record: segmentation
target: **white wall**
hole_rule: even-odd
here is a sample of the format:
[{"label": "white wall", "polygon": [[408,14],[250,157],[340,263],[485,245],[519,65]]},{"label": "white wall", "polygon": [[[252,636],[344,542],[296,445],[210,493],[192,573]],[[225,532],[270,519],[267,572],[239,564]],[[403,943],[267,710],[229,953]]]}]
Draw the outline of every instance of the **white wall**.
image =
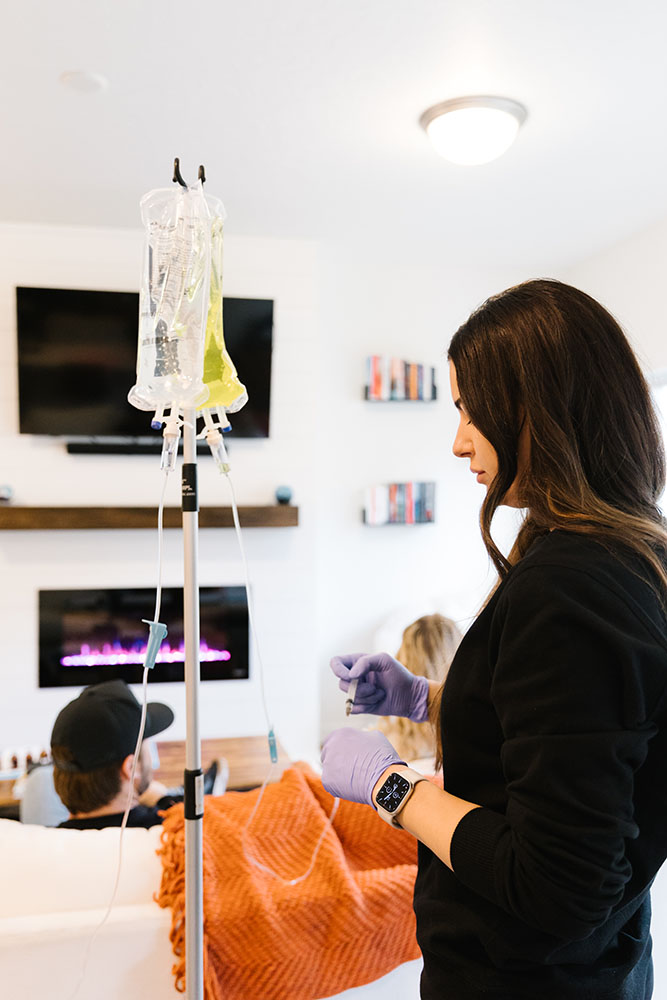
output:
[{"label": "white wall", "polygon": [[[299,529],[248,529],[245,538],[255,589],[271,711],[281,739],[293,755],[316,759],[320,737],[344,722],[343,700],[327,667],[335,652],[397,647],[402,627],[418,615],[437,608],[467,625],[492,580],[476,523],[482,494],[465,466],[450,454],[456,418],[449,399],[445,354],[451,334],[480,300],[513,282],[534,276],[529,269],[478,270],[417,249],[374,241],[363,247],[227,237],[225,249],[225,293],[276,299],[271,439],[232,442],[233,473],[240,503],[271,503],[276,485],[290,483],[301,512]],[[155,458],[67,455],[61,443],[18,435],[14,299],[15,284],[137,289],[143,237],[141,231],[99,230],[0,225],[0,407],[1,482],[13,485],[16,504],[156,504],[161,483]],[[2,617],[0,744],[46,742],[54,714],[72,692],[37,689],[37,590],[41,587],[155,585],[156,540],[154,531],[46,532],[0,534]],[[602,299],[626,326],[648,368],[667,365],[659,276],[667,263],[667,227],[667,222],[559,275]],[[434,404],[369,404],[362,399],[365,356],[382,352],[438,366],[440,399]],[[400,479],[437,480],[436,525],[367,527],[360,521],[365,486]],[[202,705],[202,734],[210,736],[264,731],[257,683],[206,684]],[[240,583],[241,567],[232,530],[201,532],[201,584]],[[166,532],[164,585],[178,586],[183,578],[180,532]],[[207,462],[200,463],[201,505],[226,504],[226,484]],[[175,739],[184,736],[182,690],[173,685],[154,685],[150,695],[173,703],[178,718],[171,731]],[[500,513],[496,530],[500,542],[508,546],[515,526],[511,514]],[[173,479],[166,502],[179,505],[179,483]]]},{"label": "white wall", "polygon": [[[396,653],[402,628],[417,616],[437,609],[467,625],[489,587],[488,560],[479,535],[478,514],[483,492],[468,471],[468,464],[455,459],[451,453],[456,421],[449,391],[446,351],[451,335],[474,307],[490,294],[527,275],[499,268],[494,271],[457,267],[450,259],[422,253],[398,240],[353,247],[331,246],[323,251],[324,277],[323,354],[330,401],[323,423],[323,475],[328,483],[321,497],[320,596],[318,628],[322,678],[322,733],[345,723],[342,695],[327,665],[331,654],[385,648]],[[370,403],[362,400],[364,358],[371,353],[388,354],[437,366],[439,398],[436,403]],[[364,488],[370,484],[413,479],[437,481],[435,525],[368,527],[360,522]],[[499,521],[499,539],[507,535]],[[383,627],[392,618],[393,628]]]},{"label": "white wall", "polygon": [[[318,677],[313,668],[316,612],[315,485],[309,470],[315,446],[318,402],[317,369],[319,310],[317,248],[309,243],[229,239],[226,246],[226,292],[231,295],[275,298],[275,336],[271,439],[232,442],[229,448],[239,504],[272,504],[276,485],[289,483],[302,513],[299,529],[248,529],[245,539],[263,644],[269,699],[277,732],[292,756],[311,757],[318,742]],[[15,226],[0,226],[0,470],[0,482],[13,486],[16,505],[156,505],[163,482],[157,457],[68,456],[62,442],[18,435],[14,288],[15,284],[138,290],[143,232]],[[37,592],[40,587],[155,586],[157,557],[156,531],[0,532],[1,627],[0,686],[0,745],[47,743],[55,714],[77,691],[37,688]],[[201,703],[202,737],[265,732],[257,680],[203,684]],[[200,583],[206,585],[242,582],[242,567],[232,529],[200,533]],[[227,484],[208,460],[200,463],[200,506],[228,504]],[[179,530],[165,532],[164,586],[182,585],[182,542]],[[150,697],[168,702],[176,712],[171,738],[184,738],[185,719],[183,686],[151,684]],[[179,474],[168,484],[167,505],[180,506]]]},{"label": "white wall", "polygon": [[[344,722],[343,699],[327,667],[333,653],[374,647],[379,629],[395,612],[394,628],[383,632],[382,645],[397,647],[403,625],[435,607],[467,623],[489,584],[487,558],[478,536],[477,517],[481,494],[465,466],[450,455],[455,419],[448,392],[445,352],[452,331],[485,296],[526,275],[522,273],[478,273],[429,256],[380,244],[318,247],[304,242],[226,237],[225,293],[276,299],[271,437],[268,441],[231,441],[233,472],[239,503],[271,503],[276,485],[291,484],[301,515],[298,529],[253,529],[245,532],[266,671],[269,704],[278,735],[292,755],[317,759],[320,736]],[[14,294],[16,284],[122,289],[138,288],[143,234],[139,231],[96,230],[0,225],[0,446],[2,450],[0,482],[13,486],[16,504],[157,505],[161,481],[157,458],[67,455],[62,443],[18,435]],[[37,592],[40,587],[154,586],[157,552],[155,531],[0,532],[2,652],[0,659],[0,746],[47,742],[55,712],[76,692],[37,689]],[[362,401],[364,358],[368,353],[386,353],[439,366],[440,400],[434,404],[375,405]],[[435,479],[438,483],[436,525],[369,528],[360,522],[364,488],[371,483],[403,479]],[[208,683],[202,696],[202,736],[263,733],[264,721],[256,682]],[[232,530],[206,531],[200,533],[201,585],[241,582],[241,567]],[[200,463],[201,506],[227,504],[226,484],[208,462]],[[182,583],[181,533],[169,530],[165,537],[164,586]],[[177,718],[170,732],[173,738],[184,737],[183,692],[177,685],[154,685],[149,694],[173,705]],[[169,486],[167,504],[180,505],[177,478]]]},{"label": "white wall", "polygon": [[645,370],[649,372],[667,368],[667,307],[664,291],[667,268],[667,218],[598,254],[563,271],[562,278],[581,288],[600,300],[621,323],[631,339]]}]

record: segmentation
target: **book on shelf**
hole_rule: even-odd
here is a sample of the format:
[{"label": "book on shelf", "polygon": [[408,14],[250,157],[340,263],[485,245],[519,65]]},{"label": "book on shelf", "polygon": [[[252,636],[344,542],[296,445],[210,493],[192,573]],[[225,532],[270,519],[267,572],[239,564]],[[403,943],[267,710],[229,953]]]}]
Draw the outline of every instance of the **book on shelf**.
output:
[{"label": "book on shelf", "polygon": [[437,399],[436,374],[435,367],[407,361],[394,357],[371,355],[366,358],[366,373],[364,391],[364,398],[371,401],[431,401]]},{"label": "book on shelf", "polygon": [[397,494],[397,500],[396,523],[405,523],[405,484],[403,483],[396,484]]},{"label": "book on shelf", "polygon": [[404,362],[397,358],[391,358],[390,368],[391,372],[390,399],[399,401],[405,399],[405,373]]},{"label": "book on shelf", "polygon": [[414,482],[407,482],[405,485],[405,507],[404,522],[410,524],[415,523],[414,488]]},{"label": "book on shelf", "polygon": [[388,517],[389,523],[397,523],[398,505],[398,484],[394,483],[388,485],[388,496],[389,500],[388,505],[389,519]]},{"label": "book on shelf", "polygon": [[419,400],[418,387],[418,364],[414,363],[409,363],[409,398],[412,400]]},{"label": "book on shelf", "polygon": [[367,488],[365,492],[365,501],[363,517],[365,523],[371,525],[432,523],[434,519],[435,482],[412,482],[375,485]]}]

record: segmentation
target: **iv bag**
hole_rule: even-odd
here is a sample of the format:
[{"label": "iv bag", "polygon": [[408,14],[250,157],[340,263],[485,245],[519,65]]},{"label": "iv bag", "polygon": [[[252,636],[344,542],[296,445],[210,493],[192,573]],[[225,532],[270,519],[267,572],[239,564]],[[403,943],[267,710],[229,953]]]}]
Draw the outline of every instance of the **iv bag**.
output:
[{"label": "iv bag", "polygon": [[140,299],[139,338],[137,365],[137,381],[128,394],[129,403],[142,410],[156,410],[169,405],[182,408],[197,407],[206,402],[209,392],[202,378],[204,334],[209,305],[209,281],[211,258],[211,218],[200,180],[195,186],[160,189],[148,193],[141,201],[141,212],[146,231],[144,269]]},{"label": "iv bag", "polygon": [[207,195],[206,199],[211,217],[211,242],[210,297],[205,337],[203,372],[203,380],[209,391],[208,400],[197,408],[201,409],[220,407],[230,413],[236,412],[249,400],[245,387],[239,380],[236,369],[225,346],[223,327],[222,293],[223,261],[223,225],[225,214],[223,204],[217,199]]}]

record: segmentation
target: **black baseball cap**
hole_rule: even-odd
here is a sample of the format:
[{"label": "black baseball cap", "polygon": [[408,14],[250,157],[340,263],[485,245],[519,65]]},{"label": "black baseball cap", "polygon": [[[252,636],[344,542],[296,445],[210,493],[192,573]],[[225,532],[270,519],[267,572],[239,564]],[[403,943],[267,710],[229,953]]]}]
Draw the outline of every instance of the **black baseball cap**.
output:
[{"label": "black baseball cap", "polygon": [[[112,680],[84,688],[78,697],[63,708],[56,719],[51,736],[52,753],[55,765],[61,770],[77,773],[86,773],[122,760],[135,751],[141,721],[142,707],[124,681]],[[168,728],[174,720],[174,712],[166,705],[155,701],[147,704],[144,738],[149,738]]]}]

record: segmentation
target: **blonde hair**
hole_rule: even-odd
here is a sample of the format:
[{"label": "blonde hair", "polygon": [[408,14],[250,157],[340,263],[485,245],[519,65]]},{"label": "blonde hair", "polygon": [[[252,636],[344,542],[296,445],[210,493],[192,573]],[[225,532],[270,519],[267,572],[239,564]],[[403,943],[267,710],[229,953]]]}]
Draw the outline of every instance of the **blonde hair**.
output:
[{"label": "blonde hair", "polygon": [[[442,685],[461,638],[461,634],[453,621],[440,614],[431,614],[419,618],[404,630],[401,645],[395,658],[413,673],[438,682]],[[434,729],[439,722],[431,711],[431,721],[416,723],[404,718],[384,717],[379,720],[377,727],[385,734],[401,757],[407,761],[436,756],[437,744]]]}]

